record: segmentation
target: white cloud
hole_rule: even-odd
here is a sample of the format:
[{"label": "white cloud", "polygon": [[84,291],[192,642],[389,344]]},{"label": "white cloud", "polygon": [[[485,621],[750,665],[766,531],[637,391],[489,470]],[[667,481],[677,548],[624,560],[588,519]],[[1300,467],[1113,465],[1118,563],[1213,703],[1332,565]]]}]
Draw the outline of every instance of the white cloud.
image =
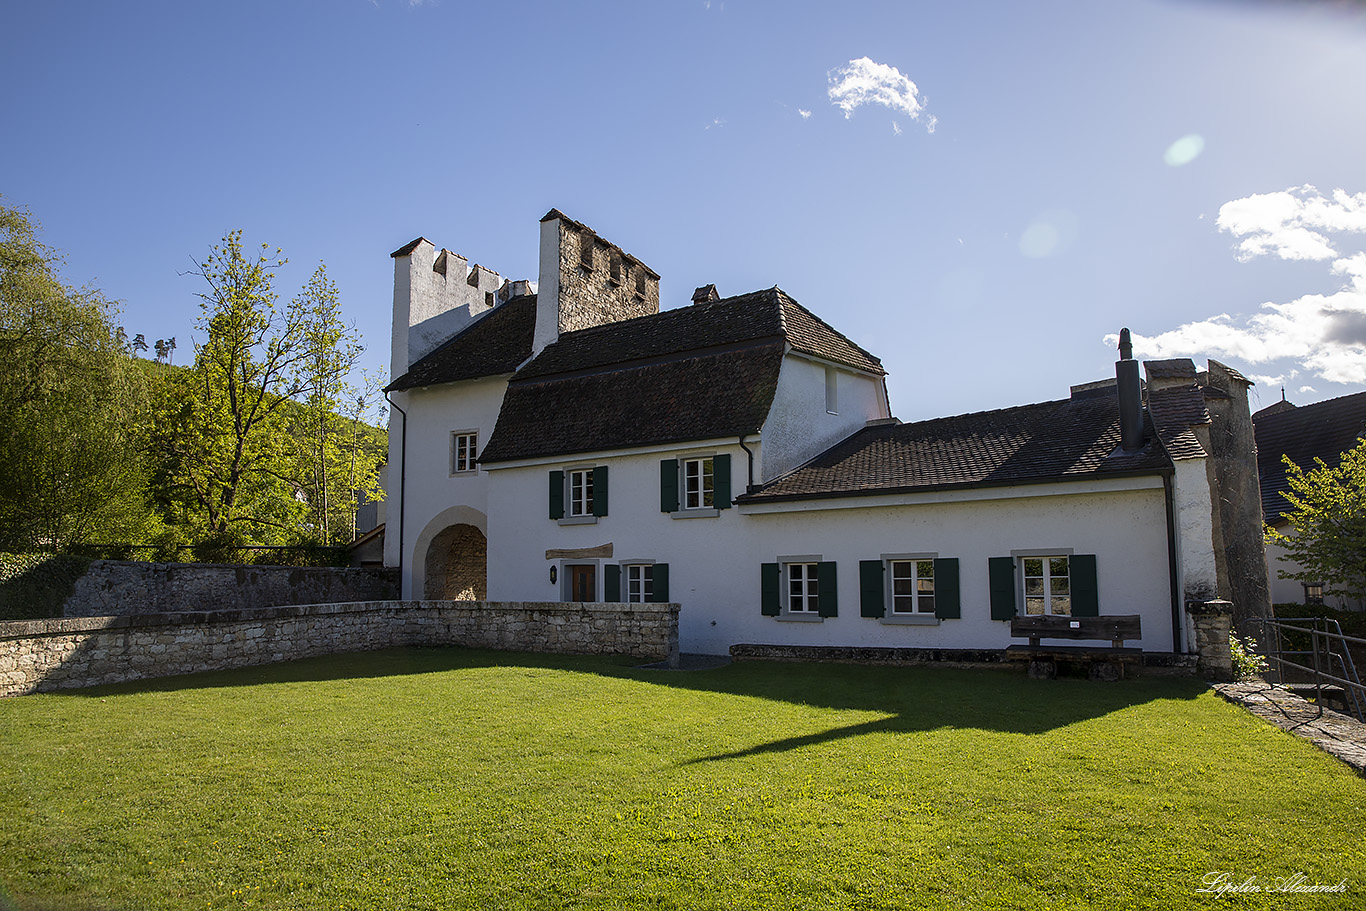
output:
[{"label": "white cloud", "polygon": [[1308,385],[1300,386],[1298,391],[1302,394],[1308,393],[1313,394],[1317,393],[1318,390],[1313,387]]},{"label": "white cloud", "polygon": [[1272,193],[1254,195],[1226,203],[1220,208],[1217,223],[1219,229],[1242,238],[1237,247],[1239,259],[1243,261],[1269,253],[1288,260],[1329,260],[1338,254],[1327,236],[1328,232],[1366,232],[1366,193],[1351,195],[1339,188],[1326,198],[1314,186],[1306,185]]},{"label": "white cloud", "polygon": [[804,109],[798,108],[798,112],[803,119],[809,119],[812,115],[812,111]]},{"label": "white cloud", "polygon": [[726,122],[724,119],[717,118],[703,128],[709,130],[715,128],[720,128],[724,126]]},{"label": "white cloud", "polygon": [[[908,116],[913,120],[920,120],[925,109],[916,84],[892,66],[877,63],[864,56],[828,73],[828,96],[831,103],[843,110],[848,119],[856,108],[872,104],[881,105]],[[925,124],[928,132],[934,132],[936,118],[926,115]]]},{"label": "white cloud", "polygon": [[894,119],[892,122],[892,128],[894,135],[902,135],[902,130]]},{"label": "white cloud", "polygon": [[1263,364],[1289,359],[1305,372],[1329,382],[1358,385],[1366,383],[1366,251],[1333,262],[1332,273],[1348,280],[1331,294],[1310,293],[1284,304],[1270,302],[1263,304],[1260,312],[1238,321],[1226,313],[1187,324],[1154,336],[1134,335],[1134,348],[1141,356],[1154,358],[1224,356],[1252,364]]}]

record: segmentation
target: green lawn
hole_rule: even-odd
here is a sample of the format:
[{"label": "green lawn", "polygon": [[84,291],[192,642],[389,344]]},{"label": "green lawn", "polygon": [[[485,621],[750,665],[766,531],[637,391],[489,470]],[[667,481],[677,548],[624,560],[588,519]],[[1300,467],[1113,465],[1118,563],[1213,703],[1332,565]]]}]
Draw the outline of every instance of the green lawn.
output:
[{"label": "green lawn", "polygon": [[[0,882],[21,911],[238,908],[320,909],[1017,907],[1030,909],[1172,907],[1345,908],[1366,903],[1366,782],[1337,761],[1220,700],[1189,679],[1032,681],[1012,671],[753,663],[694,673],[636,670],[619,661],[442,649],[406,649],[0,701]],[[1212,871],[1268,888],[1299,872],[1309,884],[1347,882],[1349,894],[1198,894]]]}]

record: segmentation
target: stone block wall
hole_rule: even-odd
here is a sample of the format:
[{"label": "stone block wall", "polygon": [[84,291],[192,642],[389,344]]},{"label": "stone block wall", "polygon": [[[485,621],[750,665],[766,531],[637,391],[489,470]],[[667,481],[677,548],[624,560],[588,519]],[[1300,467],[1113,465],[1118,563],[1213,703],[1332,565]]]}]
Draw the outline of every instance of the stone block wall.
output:
[{"label": "stone block wall", "polygon": [[626,604],[531,602],[375,601],[266,608],[0,623],[0,697],[272,663],[322,655],[406,646],[459,646],[524,651],[581,654],[619,654],[652,661],[678,661],[678,604]]},{"label": "stone block wall", "polygon": [[1186,610],[1192,621],[1194,633],[1193,647],[1198,655],[1197,671],[1207,679],[1215,681],[1232,681],[1234,676],[1229,640],[1232,625],[1233,605],[1225,600],[1187,601]]},{"label": "stone block wall", "polygon": [[559,333],[564,333],[629,318],[654,314],[659,311],[659,276],[642,262],[594,234],[588,227],[564,218],[559,224]]},{"label": "stone block wall", "polygon": [[399,595],[398,570],[384,568],[240,566],[216,564],[171,564],[128,561],[96,560],[78,582],[62,607],[64,617],[98,617],[171,613],[223,608],[245,610],[287,605],[318,604],[394,599]]}]

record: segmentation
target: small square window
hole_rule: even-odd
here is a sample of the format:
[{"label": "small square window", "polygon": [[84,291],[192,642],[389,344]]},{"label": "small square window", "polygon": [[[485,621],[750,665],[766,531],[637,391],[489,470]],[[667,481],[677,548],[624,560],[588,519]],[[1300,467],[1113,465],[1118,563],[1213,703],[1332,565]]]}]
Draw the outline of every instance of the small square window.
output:
[{"label": "small square window", "polygon": [[684,509],[708,509],[714,507],[714,463],[711,457],[688,459],[683,461],[684,485]]},{"label": "small square window", "polygon": [[1304,603],[1307,605],[1322,605],[1324,602],[1323,583],[1304,583]]},{"label": "small square window", "polygon": [[1047,614],[1072,615],[1071,605],[1069,556],[1042,556],[1038,557],[1027,557],[1022,560],[1024,581],[1025,614],[1030,615],[1043,615]]},{"label": "small square window", "polygon": [[477,432],[458,431],[452,433],[451,454],[451,474],[477,471],[476,459],[477,453]]},{"label": "small square window", "polygon": [[593,469],[582,469],[569,471],[567,475],[569,510],[569,515],[574,517],[587,516],[593,516]]},{"label": "small square window", "polygon": [[788,587],[788,610],[793,613],[804,614],[818,614],[818,574],[819,564],[815,563],[786,563]]},{"label": "small square window", "polygon": [[626,568],[627,586],[626,599],[627,603],[646,603],[652,601],[653,593],[653,566],[649,564],[628,564]]},{"label": "small square window", "polygon": [[934,581],[934,561],[930,559],[918,560],[891,560],[892,614],[935,614]]}]

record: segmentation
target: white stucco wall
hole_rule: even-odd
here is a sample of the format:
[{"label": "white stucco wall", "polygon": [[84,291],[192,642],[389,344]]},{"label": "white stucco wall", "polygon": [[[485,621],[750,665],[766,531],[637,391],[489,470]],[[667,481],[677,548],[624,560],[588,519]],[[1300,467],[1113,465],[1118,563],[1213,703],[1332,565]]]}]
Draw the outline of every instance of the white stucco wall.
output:
[{"label": "white stucco wall", "polygon": [[[764,456],[755,481],[762,483],[789,472],[864,426],[867,421],[889,417],[882,379],[789,353],[783,360],[775,397],[763,427]],[[831,366],[837,379],[837,414],[827,413],[826,368]]]},{"label": "white stucco wall", "polygon": [[[563,595],[564,562],[596,563],[600,597],[604,564],[648,559],[670,564],[669,600],[681,603],[680,632],[683,651],[722,654],[734,643],[971,648],[999,648],[1011,644],[1008,622],[990,620],[987,560],[1023,549],[1054,549],[1061,553],[1096,554],[1102,614],[1140,614],[1144,632],[1141,647],[1169,652],[1173,645],[1164,494],[1158,477],[1093,484],[1049,485],[966,491],[958,502],[945,495],[877,499],[884,505],[851,507],[852,500],[813,501],[793,512],[757,514],[734,508],[706,518],[677,519],[659,511],[659,460],[688,453],[680,449],[493,470],[489,480],[489,598],[501,600],[556,600]],[[925,626],[894,625],[860,617],[858,561],[896,553],[934,554],[959,558],[962,618]],[[784,621],[760,614],[760,565],[786,555],[810,555],[838,563],[839,616],[818,622]],[[609,514],[593,524],[565,526],[547,518],[547,471],[579,465],[609,464]],[[596,547],[611,544],[612,558],[569,561],[545,558],[548,549]],[[743,491],[744,453],[734,445],[706,450],[731,452],[735,493]],[[557,583],[550,582],[550,565],[557,566]]]},{"label": "white stucco wall", "polygon": [[440,253],[432,243],[423,240],[407,255],[394,258],[394,296],[391,338],[391,377],[396,378],[404,373],[410,365],[489,311],[487,293],[497,293],[502,281],[496,272],[481,267],[474,277],[476,284],[469,284],[471,268],[465,258],[448,252],[444,274],[433,270]]},{"label": "white stucco wall", "polygon": [[451,474],[451,433],[477,431],[480,450],[486,444],[493,429],[507,384],[507,375],[448,384],[392,394],[394,401],[408,413],[407,456],[404,462],[400,429],[403,416],[393,411],[390,419],[389,491],[394,500],[389,508],[385,539],[385,566],[399,565],[398,490],[401,474],[406,494],[403,511],[402,598],[422,596],[422,568],[426,546],[437,533],[452,524],[473,524],[487,535],[488,472]]}]

